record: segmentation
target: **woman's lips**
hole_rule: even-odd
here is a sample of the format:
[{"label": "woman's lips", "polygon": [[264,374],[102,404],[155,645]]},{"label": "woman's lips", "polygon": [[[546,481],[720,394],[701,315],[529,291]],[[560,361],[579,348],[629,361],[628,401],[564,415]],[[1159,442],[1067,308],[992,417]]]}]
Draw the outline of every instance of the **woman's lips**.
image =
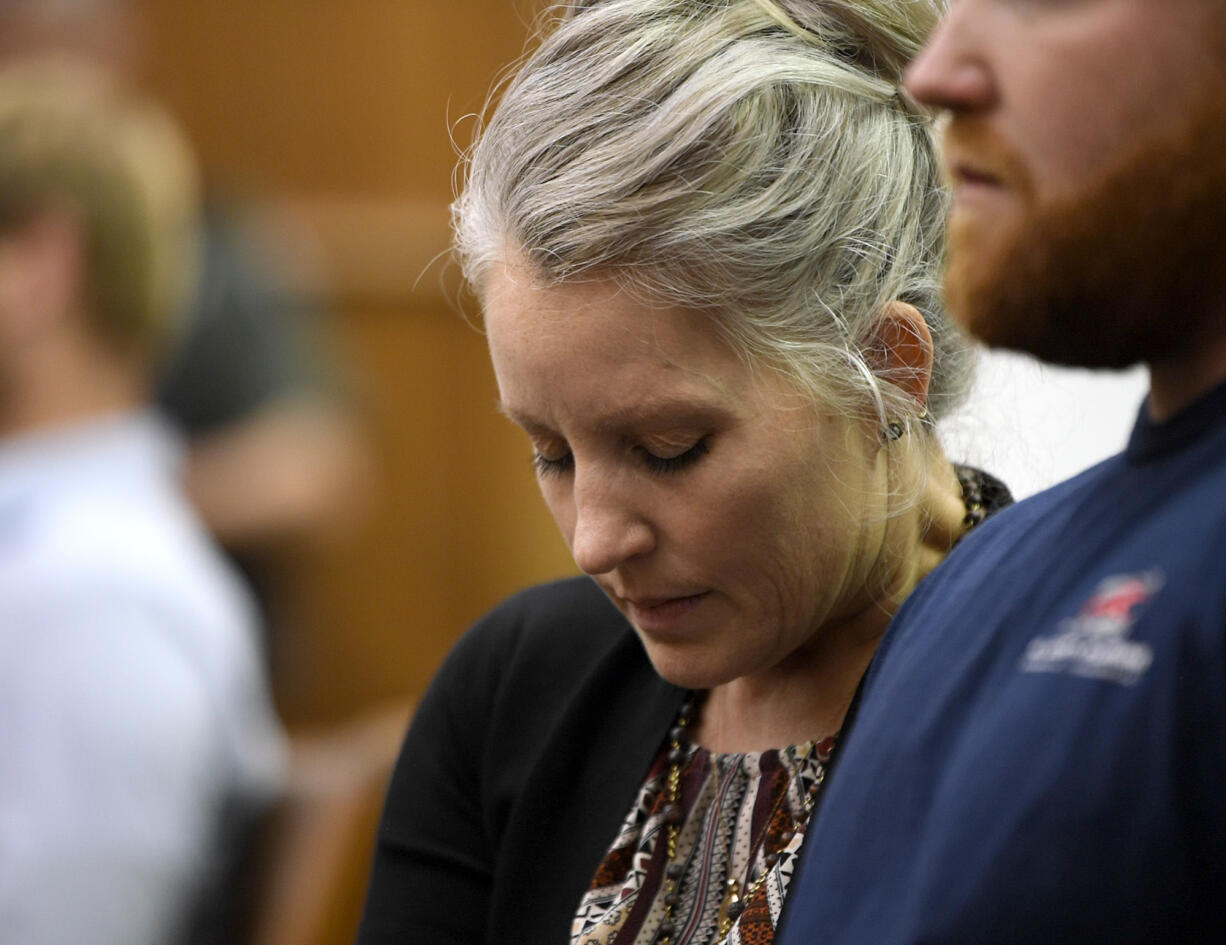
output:
[{"label": "woman's lips", "polygon": [[709,590],[697,594],[667,598],[658,597],[654,598],[628,599],[627,603],[633,623],[644,632],[663,632],[674,628],[682,621],[710,594]]}]

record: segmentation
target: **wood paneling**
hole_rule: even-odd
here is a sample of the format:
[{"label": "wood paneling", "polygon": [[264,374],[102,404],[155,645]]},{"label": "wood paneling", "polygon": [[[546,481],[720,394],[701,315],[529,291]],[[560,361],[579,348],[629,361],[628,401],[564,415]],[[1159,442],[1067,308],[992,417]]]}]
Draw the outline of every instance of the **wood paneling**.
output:
[{"label": "wood paneling", "polygon": [[418,696],[449,646],[471,620],[517,587],[574,570],[532,480],[527,443],[494,410],[495,391],[481,336],[453,309],[459,279],[435,258],[448,247],[447,215],[455,153],[448,126],[463,114],[480,108],[495,73],[521,50],[535,3],[498,0],[350,0],[344,3],[321,0],[143,0],[149,35],[148,84],[179,113],[211,176],[282,209],[315,231],[321,251],[332,333],[358,380],[381,475],[368,518],[343,539],[296,549],[285,560],[289,630],[278,637],[274,662],[279,705],[290,724],[335,722],[385,698]]},{"label": "wood paneling", "polygon": [[447,130],[458,118],[480,109],[495,74],[520,52],[537,4],[526,0],[248,0],[228,4],[211,0],[143,0],[151,40],[147,69],[150,81],[183,116],[209,169],[266,191],[447,195],[456,156]]},{"label": "wood paneling", "polygon": [[350,310],[338,326],[365,381],[367,412],[381,470],[381,482],[364,525],[338,545],[299,548],[290,574],[292,635],[280,634],[278,693],[284,714],[295,722],[341,719],[358,704],[402,693],[419,694],[459,631],[514,588],[573,570],[563,544],[538,495],[531,473],[527,443],[494,409],[496,393],[480,334],[443,307],[406,313],[395,306]]}]

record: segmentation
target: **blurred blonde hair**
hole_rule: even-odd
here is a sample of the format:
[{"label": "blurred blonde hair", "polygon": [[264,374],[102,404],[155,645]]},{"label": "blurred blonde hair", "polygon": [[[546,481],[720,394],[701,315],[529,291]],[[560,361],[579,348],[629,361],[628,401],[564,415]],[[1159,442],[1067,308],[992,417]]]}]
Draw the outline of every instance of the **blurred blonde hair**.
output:
[{"label": "blurred blonde hair", "polygon": [[168,340],[193,290],[199,256],[199,188],[196,165],[186,140],[166,111],[151,101],[122,88],[103,74],[79,61],[58,57],[13,62],[0,69],[0,235],[49,210],[64,210],[79,219],[87,242],[84,309],[97,336],[121,350],[153,351]]},{"label": "blurred blonde hair", "polygon": [[522,257],[546,283],[613,277],[630,292],[708,312],[741,354],[781,369],[834,410],[910,420],[917,414],[915,402],[875,372],[870,351],[874,329],[891,300],[909,301],[922,312],[934,337],[935,359],[928,409],[937,418],[964,399],[972,360],[966,342],[944,313],[940,290],[946,203],[930,120],[909,107],[898,90],[902,71],[940,18],[944,0],[592,0],[555,8],[547,17],[536,49],[516,66],[464,164],[462,189],[452,208],[456,255],[478,294],[491,263]]}]

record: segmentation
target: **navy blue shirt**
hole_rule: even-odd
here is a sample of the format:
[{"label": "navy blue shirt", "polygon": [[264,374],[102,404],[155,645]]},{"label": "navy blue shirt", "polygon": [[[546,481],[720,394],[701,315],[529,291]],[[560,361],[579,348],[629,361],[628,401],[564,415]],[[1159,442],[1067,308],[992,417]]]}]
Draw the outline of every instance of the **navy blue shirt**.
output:
[{"label": "navy blue shirt", "polygon": [[799,877],[792,887],[780,945],[1081,943],[1226,942],[1226,385],[1164,425],[1151,424],[1143,411],[1126,450],[1074,479],[1004,511],[977,530],[920,586],[898,615],[882,644],[803,847]]}]

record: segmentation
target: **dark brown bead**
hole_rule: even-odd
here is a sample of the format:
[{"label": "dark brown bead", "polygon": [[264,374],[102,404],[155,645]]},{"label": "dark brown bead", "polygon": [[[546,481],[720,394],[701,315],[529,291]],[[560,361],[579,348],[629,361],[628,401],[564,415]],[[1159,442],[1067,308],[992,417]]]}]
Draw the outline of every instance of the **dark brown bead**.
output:
[{"label": "dark brown bead", "polygon": [[674,881],[678,881],[682,878],[684,871],[683,866],[678,863],[671,863],[667,865],[666,874],[669,879]]},{"label": "dark brown bead", "polygon": [[769,867],[775,866],[779,859],[778,853],[774,852],[770,852],[764,856],[764,862]]},{"label": "dark brown bead", "polygon": [[685,728],[679,724],[671,728],[669,732],[669,740],[674,743],[682,743],[685,739]]},{"label": "dark brown bead", "polygon": [[743,901],[738,901],[730,903],[727,907],[726,913],[729,918],[735,921],[743,912],[745,906]]},{"label": "dark brown bead", "polygon": [[664,921],[659,928],[659,935],[667,937],[671,937],[674,932],[674,928],[673,923],[669,921]]},{"label": "dark brown bead", "polygon": [[676,826],[681,824],[683,820],[683,813],[679,805],[672,803],[668,803],[663,810],[663,818],[666,824]]},{"label": "dark brown bead", "polygon": [[685,750],[679,747],[670,750],[667,756],[669,764],[673,766],[681,765],[685,759]]},{"label": "dark brown bead", "polygon": [[664,898],[664,902],[667,907],[674,908],[680,904],[681,898],[677,893],[673,892],[667,894]]}]

